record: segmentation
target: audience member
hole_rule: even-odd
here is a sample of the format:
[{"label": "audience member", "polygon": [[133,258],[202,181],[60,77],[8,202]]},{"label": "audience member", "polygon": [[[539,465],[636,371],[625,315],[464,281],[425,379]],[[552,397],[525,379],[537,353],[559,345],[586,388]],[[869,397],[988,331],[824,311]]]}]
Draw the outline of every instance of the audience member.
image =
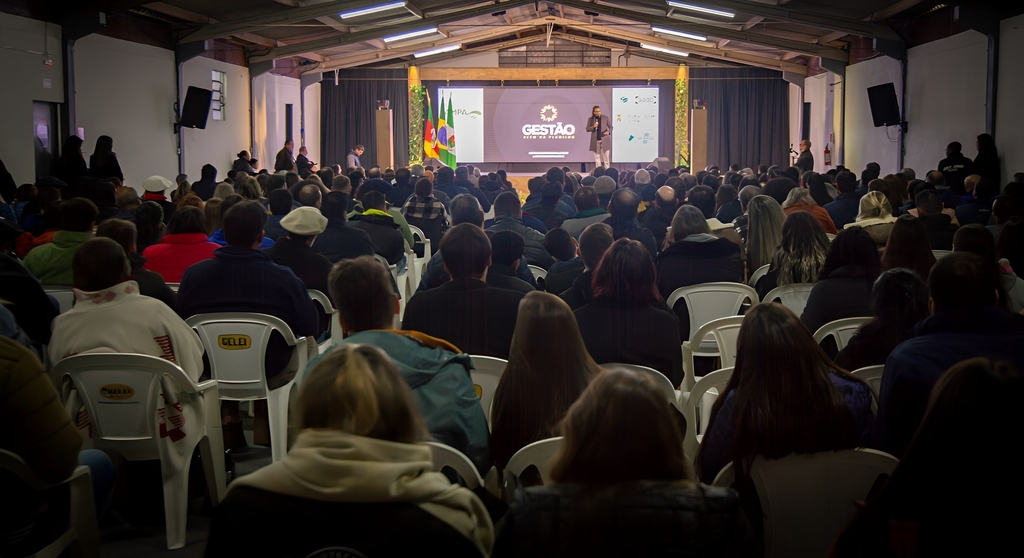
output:
[{"label": "audience member", "polygon": [[809,191],[802,188],[796,188],[791,190],[782,206],[784,213],[788,216],[796,212],[801,211],[809,213],[819,222],[826,234],[835,234],[838,232],[835,225],[824,208],[816,204]]},{"label": "audience member", "polygon": [[488,268],[485,282],[488,286],[527,294],[535,290],[533,286],[517,277],[516,271],[522,260],[525,247],[525,242],[521,235],[512,230],[496,232],[490,236],[491,251],[491,264]]},{"label": "audience member", "polygon": [[[205,554],[212,556],[236,553],[280,555],[294,554],[307,555],[328,547],[351,546],[368,555],[390,556],[422,553],[477,557],[490,554],[494,530],[487,510],[471,491],[453,484],[441,473],[432,471],[430,447],[419,443],[428,437],[413,394],[387,355],[371,345],[346,344],[319,361],[303,383],[296,410],[301,429],[289,453],[281,460],[232,482],[224,501],[215,509]],[[288,532],[288,537],[253,538],[247,533],[278,531]],[[392,536],[397,528],[402,536]]]},{"label": "audience member", "polygon": [[175,204],[166,198],[165,191],[175,186],[171,181],[161,176],[154,175],[146,179],[141,183],[145,193],[142,200],[156,202],[163,211],[163,223],[166,224],[169,220],[176,208]]},{"label": "audience member", "polygon": [[280,225],[281,220],[294,208],[293,198],[287,189],[281,188],[270,192],[267,205],[270,211],[270,215],[268,215],[265,230],[265,236],[270,238],[276,242],[280,238],[288,234]]},{"label": "audience member", "polygon": [[385,195],[377,191],[370,190],[362,193],[360,197],[360,201],[363,207],[363,213],[353,216],[349,226],[365,231],[371,240],[375,253],[384,257],[392,265],[399,264],[403,267],[406,245],[405,239],[400,231],[400,225],[396,223],[393,215],[387,212]]},{"label": "audience member", "polygon": [[884,365],[890,353],[901,343],[910,337],[914,326],[930,314],[928,290],[924,281],[910,269],[894,268],[883,272],[875,282],[872,289],[870,307],[871,321],[860,327],[844,348],[835,356],[835,364],[847,370],[856,370],[865,366]]},{"label": "audience member", "polygon": [[374,256],[374,247],[371,239],[365,230],[347,224],[348,195],[338,192],[331,192],[325,197],[321,211],[327,220],[326,228],[319,234],[317,241],[312,247],[313,251],[326,257],[330,262],[335,263],[344,259],[350,259],[365,255]]},{"label": "audience member", "polygon": [[120,245],[127,255],[131,268],[129,279],[138,283],[139,294],[160,300],[173,310],[176,305],[176,294],[165,282],[164,278],[158,273],[144,268],[146,259],[137,252],[137,230],[133,222],[117,219],[110,219],[101,224],[96,231],[96,237],[112,239]]},{"label": "audience member", "polygon": [[577,240],[585,228],[592,224],[602,222],[609,216],[606,207],[602,206],[596,187],[584,186],[575,192],[573,198],[578,212],[563,222],[560,228],[564,229]]},{"label": "audience member", "polygon": [[478,225],[469,222],[454,226],[441,240],[440,251],[444,267],[451,280],[436,288],[417,292],[407,303],[402,329],[417,331],[448,341],[469,354],[492,356],[507,359],[519,302],[524,294],[488,286],[486,282],[487,269],[491,263],[491,246],[487,236]]},{"label": "audience member", "polygon": [[749,207],[750,203],[756,196],[761,195],[761,188],[757,184],[745,186],[740,190],[738,199],[740,203],[742,213],[733,220],[732,226],[744,244],[747,242],[747,237],[749,225]]},{"label": "audience member", "polygon": [[[226,214],[234,205],[244,202],[253,200],[247,200],[240,195],[236,194],[232,194],[223,200],[220,206],[220,219],[222,224],[225,220]],[[224,246],[228,245],[224,231],[223,228],[215,230],[213,234],[209,237],[209,241],[217,244],[220,246]],[[260,249],[265,249],[274,245],[274,241],[264,235],[261,241]]]},{"label": "audience member", "polygon": [[976,254],[996,270],[1000,281],[1000,301],[1002,306],[1015,313],[1020,313],[1024,306],[1024,282],[1015,275],[1012,269],[1000,265],[997,260],[995,242],[991,235],[981,225],[973,224],[961,227],[954,236],[953,245],[953,252],[966,252]]},{"label": "audience member", "polygon": [[96,205],[91,201],[84,198],[73,198],[60,203],[59,214],[63,224],[63,230],[57,231],[53,236],[53,242],[33,248],[24,259],[24,265],[42,284],[61,285],[73,285],[72,261],[76,250],[92,237],[92,233],[98,213]]},{"label": "audience member", "polygon": [[8,307],[17,324],[36,344],[45,345],[49,343],[51,334],[50,324],[59,311],[48,297],[39,282],[24,266],[14,253],[15,239],[23,232],[16,224],[0,219],[0,298],[10,303]]},{"label": "audience member", "polygon": [[194,207],[187,207],[177,210],[168,225],[167,232],[158,244],[152,245],[145,250],[142,255],[146,260],[144,268],[160,274],[165,281],[180,283],[184,271],[194,263],[212,258],[219,245],[208,241],[206,220],[203,212]]},{"label": "audience member", "polygon": [[627,188],[623,188],[615,191],[608,205],[610,215],[604,222],[612,228],[615,240],[625,238],[639,242],[648,250],[649,255],[652,260],[656,256],[658,251],[653,233],[649,230],[640,227],[637,221],[637,216],[640,198],[635,192]]},{"label": "audience member", "polygon": [[827,203],[824,207],[837,228],[842,228],[855,221],[859,212],[859,204],[860,196],[855,192],[857,184],[856,176],[852,172],[844,170],[836,175],[836,187],[839,193],[833,202]]},{"label": "audience member", "polygon": [[961,199],[961,195],[953,191],[950,187],[946,185],[943,173],[936,171],[931,171],[926,176],[926,181],[929,185],[933,186],[939,195],[944,206],[950,209],[954,209],[962,203]]},{"label": "audience member", "polygon": [[1018,367],[1024,366],[1024,353],[1019,349],[1024,340],[1024,316],[1012,314],[1002,308],[998,293],[1002,289],[996,269],[977,255],[968,253],[954,253],[938,260],[931,272],[928,283],[933,315],[917,324],[910,339],[897,346],[888,358],[881,382],[878,407],[878,418],[882,450],[901,457],[922,419],[933,386],[947,369],[958,362],[980,356],[1009,362]]},{"label": "audience member", "polygon": [[987,133],[984,133],[977,136],[976,143],[977,151],[977,155],[973,162],[974,172],[982,177],[982,179],[987,179],[996,185],[998,191],[998,186],[1001,182],[1001,164],[993,136]]},{"label": "audience member", "polygon": [[265,250],[266,255],[276,264],[289,268],[302,281],[306,288],[326,293],[328,288],[328,275],[331,271],[332,263],[327,257],[312,250],[311,246],[327,227],[327,219],[315,207],[301,207],[290,212],[280,223],[287,233],[272,247]]},{"label": "audience member", "polygon": [[666,231],[670,225],[678,207],[675,190],[669,186],[662,186],[656,192],[653,202],[645,213],[641,226],[651,232],[658,247],[662,247],[665,242]]},{"label": "audience member", "polygon": [[926,279],[936,260],[931,250],[927,233],[925,226],[920,219],[909,215],[901,215],[893,224],[888,240],[881,257],[882,270],[887,270],[899,268],[907,268],[913,271],[922,279]]},{"label": "audience member", "polygon": [[542,188],[540,194],[540,203],[531,209],[533,215],[544,223],[545,227],[549,230],[557,228],[561,226],[565,220],[569,219],[571,214],[567,214],[558,209],[563,193],[563,184],[555,182],[546,182]]},{"label": "audience member", "polygon": [[206,229],[208,236],[212,236],[216,231],[222,228],[222,220],[221,209],[223,200],[215,197],[207,201],[205,205],[204,211],[206,222]]},{"label": "audience member", "polygon": [[[89,172],[89,176],[99,179],[104,179],[110,177],[116,177],[123,181],[124,176],[118,162],[116,154],[112,151],[113,145],[113,141],[111,137],[104,135],[100,135],[97,139],[94,150],[90,157]],[[68,182],[69,186],[74,186],[74,183]]]},{"label": "audience member", "polygon": [[464,190],[478,199],[481,206],[485,213],[490,210],[492,202],[478,186],[475,182],[476,178],[470,179],[470,171],[468,167],[464,166],[460,166],[454,170],[455,186]]},{"label": "audience member", "polygon": [[859,212],[856,218],[852,223],[848,223],[844,228],[859,227],[869,233],[878,246],[884,246],[887,241],[889,234],[896,219],[892,214],[892,207],[884,191],[872,190],[859,199]]},{"label": "audience member", "polygon": [[403,207],[409,197],[413,195],[414,191],[412,182],[414,178],[410,170],[406,168],[400,168],[395,170],[394,186],[386,195],[386,202],[392,206]]},{"label": "audience member", "polygon": [[763,188],[763,195],[771,197],[781,205],[786,201],[790,191],[799,187],[796,181],[783,177],[778,178],[773,178],[766,183]]},{"label": "audience member", "polygon": [[730,184],[725,184],[717,190],[715,198],[716,200],[715,218],[723,223],[731,224],[734,220],[742,214],[742,209],[741,204],[738,199],[738,191],[734,185]]},{"label": "audience member", "polygon": [[524,224],[518,193],[514,192],[506,192],[496,197],[494,205],[495,222],[484,231],[490,236],[499,231],[512,231],[521,235],[525,242],[525,256],[528,263],[545,269],[549,269],[554,260],[544,247],[544,234]]},{"label": "audience member", "polygon": [[442,236],[448,226],[449,221],[448,212],[445,205],[434,196],[433,184],[429,179],[421,178],[416,182],[413,196],[408,199],[402,209],[402,213],[410,225],[420,228],[430,241],[432,246],[438,246]]},{"label": "audience member", "polygon": [[973,200],[957,207],[955,215],[960,226],[975,224],[985,226],[989,224],[992,216],[992,207],[994,198],[999,195],[999,184],[987,178],[982,178],[974,189]]},{"label": "audience member", "polygon": [[594,223],[586,228],[580,236],[579,247],[580,256],[584,264],[584,271],[574,281],[571,287],[559,295],[574,311],[589,303],[593,300],[592,277],[594,271],[605,254],[614,241],[611,227],[603,223]]},{"label": "audience member", "polygon": [[806,212],[796,212],[786,219],[782,228],[781,243],[773,258],[768,273],[757,284],[755,288],[762,300],[774,288],[790,284],[813,283],[817,281],[829,250],[829,241],[820,224],[812,215]]},{"label": "audience member", "polygon": [[707,221],[707,224],[711,234],[732,241],[742,250],[743,246],[743,242],[738,234],[733,228],[731,222],[727,222],[723,223],[714,217],[715,207],[715,194],[709,186],[702,185],[697,186],[690,190],[687,198],[687,202],[701,211]]},{"label": "audience member", "polygon": [[136,211],[141,203],[141,199],[134,187],[122,186],[115,191],[115,202],[119,211],[112,217],[128,220],[134,222]]},{"label": "audience member", "polygon": [[748,268],[751,272],[771,263],[780,249],[782,241],[782,233],[786,217],[779,203],[770,196],[758,195],[751,200],[748,206],[748,229],[746,245]]},{"label": "audience member", "polygon": [[1020,217],[1014,217],[1007,222],[997,238],[996,247],[997,255],[1000,259],[1000,264],[1011,269],[1016,274],[1024,275],[1024,220]]},{"label": "audience member", "polygon": [[810,332],[814,332],[827,323],[844,318],[868,316],[872,287],[880,272],[880,262],[877,248],[868,233],[855,226],[839,233],[832,242],[817,281],[809,294],[801,319]]},{"label": "audience member", "polygon": [[545,236],[544,247],[555,260],[544,279],[544,290],[557,295],[571,287],[573,283],[585,270],[585,265],[578,253],[578,243],[568,232],[561,228],[557,228],[549,231]]},{"label": "audience member", "polygon": [[916,196],[915,200],[920,221],[924,224],[930,245],[932,250],[952,250],[952,240],[958,226],[952,222],[952,218],[943,212],[941,199],[934,190],[924,190]]},{"label": "audience member", "polygon": [[616,362],[646,366],[662,373],[677,387],[682,380],[683,376],[677,319],[658,294],[654,261],[639,242],[622,237],[611,245],[593,273],[592,286],[592,301],[575,311],[580,330],[588,351],[598,363]]}]

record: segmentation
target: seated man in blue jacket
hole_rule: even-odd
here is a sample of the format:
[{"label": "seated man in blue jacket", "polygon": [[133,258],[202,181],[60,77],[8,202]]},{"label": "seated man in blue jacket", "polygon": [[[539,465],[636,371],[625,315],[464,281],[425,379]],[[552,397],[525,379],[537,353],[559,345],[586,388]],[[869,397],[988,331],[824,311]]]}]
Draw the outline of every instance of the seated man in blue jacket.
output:
[{"label": "seated man in blue jacket", "polygon": [[[394,330],[394,318],[399,309],[397,296],[392,290],[390,274],[374,257],[363,256],[338,262],[329,276],[330,297],[339,314],[339,320],[346,337],[341,343],[360,343],[376,346],[388,354],[411,389],[427,428],[433,439],[459,450],[472,460],[482,475],[490,468],[487,423],[469,373],[472,366],[469,356],[460,352],[448,342],[413,331]],[[307,373],[315,367],[321,358],[338,347],[334,345],[323,354],[312,359],[307,366]]]}]

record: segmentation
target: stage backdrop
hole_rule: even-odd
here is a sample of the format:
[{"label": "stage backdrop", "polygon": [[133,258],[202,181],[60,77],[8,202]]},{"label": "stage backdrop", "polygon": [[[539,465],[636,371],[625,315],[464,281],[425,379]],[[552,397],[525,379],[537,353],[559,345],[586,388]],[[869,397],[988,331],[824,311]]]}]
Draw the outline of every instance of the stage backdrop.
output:
[{"label": "stage backdrop", "polygon": [[707,161],[724,169],[733,162],[752,169],[761,164],[788,166],[789,132],[788,83],[783,80],[781,72],[763,69],[690,68],[689,77],[689,96],[692,101],[700,100],[707,103],[708,128]]},{"label": "stage backdrop", "polygon": [[334,72],[322,73],[321,90],[321,163],[327,165],[339,163],[344,167],[345,157],[355,145],[362,144],[367,150],[361,158],[364,167],[376,166],[376,156],[373,152],[376,141],[374,115],[378,100],[388,100],[393,113],[393,137],[395,165],[401,167],[408,165],[409,127],[409,95],[407,70],[372,69],[364,70],[339,70],[337,86]]}]

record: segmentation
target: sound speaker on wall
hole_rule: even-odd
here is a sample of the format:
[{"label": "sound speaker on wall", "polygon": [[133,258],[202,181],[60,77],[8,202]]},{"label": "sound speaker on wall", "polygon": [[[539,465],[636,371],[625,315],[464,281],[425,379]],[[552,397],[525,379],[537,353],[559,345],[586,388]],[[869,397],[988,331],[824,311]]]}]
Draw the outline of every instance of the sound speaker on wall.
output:
[{"label": "sound speaker on wall", "polygon": [[188,86],[178,125],[182,127],[205,129],[211,105],[213,91],[192,86]]},{"label": "sound speaker on wall", "polygon": [[892,82],[870,87],[867,90],[874,126],[879,127],[899,125],[902,121],[894,85]]}]

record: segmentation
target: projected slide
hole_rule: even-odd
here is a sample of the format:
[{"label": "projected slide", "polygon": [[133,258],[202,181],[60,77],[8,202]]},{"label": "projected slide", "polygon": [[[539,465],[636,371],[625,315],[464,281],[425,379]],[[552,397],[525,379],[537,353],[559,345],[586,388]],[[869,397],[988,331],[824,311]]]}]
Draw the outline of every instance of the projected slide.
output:
[{"label": "projected slide", "polygon": [[486,87],[480,88],[440,87],[433,108],[436,117],[443,100],[446,110],[451,103],[459,163],[547,162],[554,163],[593,162],[593,154],[589,149],[591,133],[586,131],[586,124],[595,104],[614,121],[611,154],[612,162],[648,162],[658,157],[658,100],[656,87],[621,88],[601,87],[570,87],[548,88],[526,87]]}]

